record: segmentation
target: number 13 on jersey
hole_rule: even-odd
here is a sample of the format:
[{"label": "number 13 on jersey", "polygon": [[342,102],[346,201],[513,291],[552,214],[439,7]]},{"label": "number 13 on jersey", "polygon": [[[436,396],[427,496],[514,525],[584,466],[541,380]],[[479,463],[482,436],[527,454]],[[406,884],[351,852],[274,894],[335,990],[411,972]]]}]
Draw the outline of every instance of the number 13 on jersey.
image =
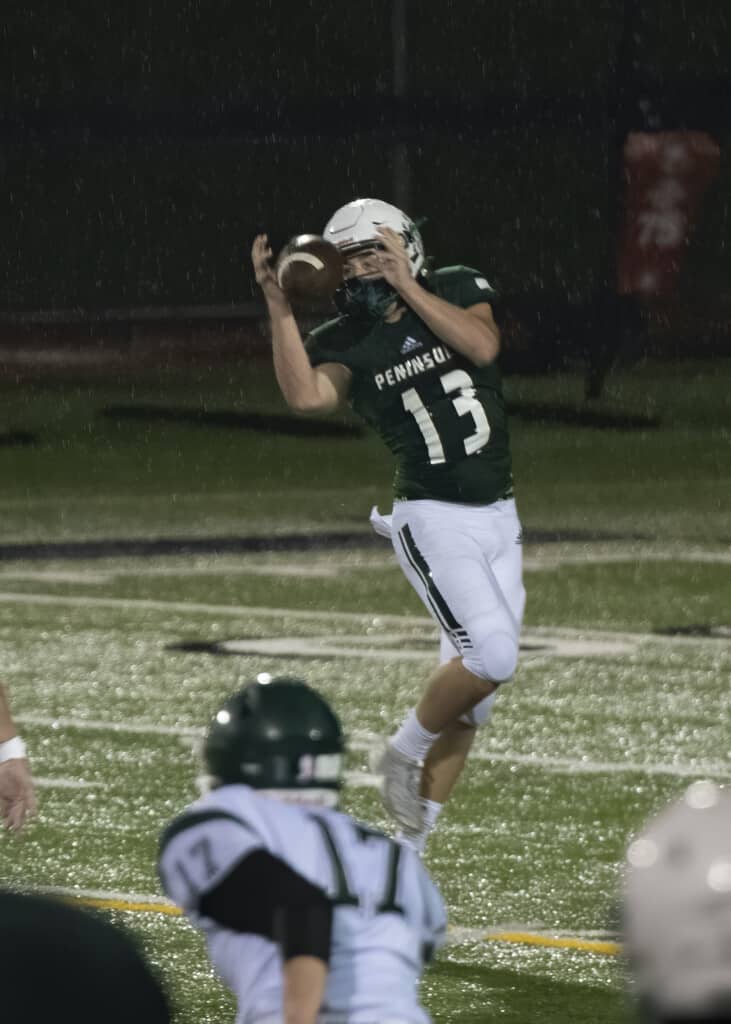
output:
[{"label": "number 13 on jersey", "polygon": [[[457,393],[452,399],[452,404],[458,416],[471,415],[476,431],[464,439],[465,455],[474,454],[484,448],[490,437],[490,427],[484,408],[477,399],[474,384],[468,373],[463,370],[457,369],[440,376],[440,382],[446,395]],[[416,389],[411,387],[402,394],[402,401],[405,409],[413,415],[426,445],[430,463],[434,465],[446,463],[446,459],[443,444],[429,412],[423,403]]]}]

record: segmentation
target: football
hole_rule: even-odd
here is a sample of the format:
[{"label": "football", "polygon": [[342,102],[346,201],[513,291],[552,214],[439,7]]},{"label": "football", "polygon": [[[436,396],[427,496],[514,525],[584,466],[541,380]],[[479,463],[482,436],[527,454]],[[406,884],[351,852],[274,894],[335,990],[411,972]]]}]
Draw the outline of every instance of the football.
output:
[{"label": "football", "polygon": [[275,268],[278,283],[289,299],[302,302],[319,302],[330,299],[343,281],[343,258],[337,247],[320,236],[313,234],[302,234],[291,239],[283,249],[276,261]]}]

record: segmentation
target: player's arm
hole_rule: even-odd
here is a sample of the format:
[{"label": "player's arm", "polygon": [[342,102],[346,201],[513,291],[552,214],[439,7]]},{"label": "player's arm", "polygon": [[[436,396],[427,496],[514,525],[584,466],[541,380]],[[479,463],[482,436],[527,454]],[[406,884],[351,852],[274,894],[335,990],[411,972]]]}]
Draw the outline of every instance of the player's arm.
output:
[{"label": "player's arm", "polygon": [[490,303],[482,302],[463,309],[427,291],[412,277],[403,241],[397,233],[388,228],[380,228],[379,232],[383,247],[378,257],[383,275],[399,293],[401,297],[440,340],[478,366],[488,365],[496,359],[500,349],[500,333],[494,319]]},{"label": "player's arm", "polygon": [[265,234],[255,237],[252,248],[252,260],[256,276],[265,298],[270,319],[274,368],[279,386],[288,405],[298,413],[333,412],[347,396],[350,384],[350,372],[345,366],[335,363],[325,363],[313,369],[306,351],[301,334],[288,299],[279,286],[271,264],[272,252]]},{"label": "player's arm", "polygon": [[324,995],[328,969],[326,964],[317,957],[301,955],[285,961],[283,968],[283,1008],[285,1024],[314,1024],[317,1020]]},{"label": "player's arm", "polygon": [[283,1004],[285,1024],[315,1024],[322,1001],[328,973],[332,927],[333,906],[326,894],[288,866],[283,860],[260,848],[252,852],[235,866],[214,888],[203,895],[198,904],[199,912],[232,930],[263,935],[279,944],[283,961]]},{"label": "player's arm", "polygon": [[0,819],[5,826],[13,831],[20,831],[28,817],[36,813],[37,806],[34,788],[25,746],[18,734],[11,712],[9,701],[4,686],[0,683]]},{"label": "player's arm", "polygon": [[4,744],[17,737],[17,729],[14,722],[6,689],[2,683],[0,683],[0,744]]}]

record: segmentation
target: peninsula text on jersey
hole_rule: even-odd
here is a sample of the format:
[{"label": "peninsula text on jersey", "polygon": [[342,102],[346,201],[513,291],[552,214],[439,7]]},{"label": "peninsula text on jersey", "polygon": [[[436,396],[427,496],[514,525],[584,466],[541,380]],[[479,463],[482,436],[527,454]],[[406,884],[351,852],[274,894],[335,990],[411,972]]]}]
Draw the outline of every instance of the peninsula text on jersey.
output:
[{"label": "peninsula text on jersey", "polygon": [[374,374],[374,381],[379,390],[383,390],[384,385],[393,386],[407,379],[433,369],[439,364],[447,362],[451,355],[440,345],[434,347],[423,355],[415,356],[401,363],[396,364],[383,372]]}]

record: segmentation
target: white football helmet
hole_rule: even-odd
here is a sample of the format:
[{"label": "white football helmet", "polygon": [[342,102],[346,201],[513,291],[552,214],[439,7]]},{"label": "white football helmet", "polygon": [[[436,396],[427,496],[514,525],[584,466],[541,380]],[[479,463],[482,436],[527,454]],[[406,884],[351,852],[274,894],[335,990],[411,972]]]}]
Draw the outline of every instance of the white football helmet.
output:
[{"label": "white football helmet", "polygon": [[731,790],[722,789],[711,782],[699,781],[689,787],[683,798],[654,819],[628,846],[622,898],[624,942],[635,993],[652,1020],[722,1018],[731,1021]]},{"label": "white football helmet", "polygon": [[423,244],[420,233],[414,222],[402,211],[390,204],[381,200],[369,198],[362,198],[353,201],[338,209],[326,224],[323,233],[324,238],[337,246],[346,256],[359,250],[373,247],[378,241],[377,228],[383,226],[391,228],[403,238],[408,255],[412,276],[415,278],[424,265],[425,258]]}]

